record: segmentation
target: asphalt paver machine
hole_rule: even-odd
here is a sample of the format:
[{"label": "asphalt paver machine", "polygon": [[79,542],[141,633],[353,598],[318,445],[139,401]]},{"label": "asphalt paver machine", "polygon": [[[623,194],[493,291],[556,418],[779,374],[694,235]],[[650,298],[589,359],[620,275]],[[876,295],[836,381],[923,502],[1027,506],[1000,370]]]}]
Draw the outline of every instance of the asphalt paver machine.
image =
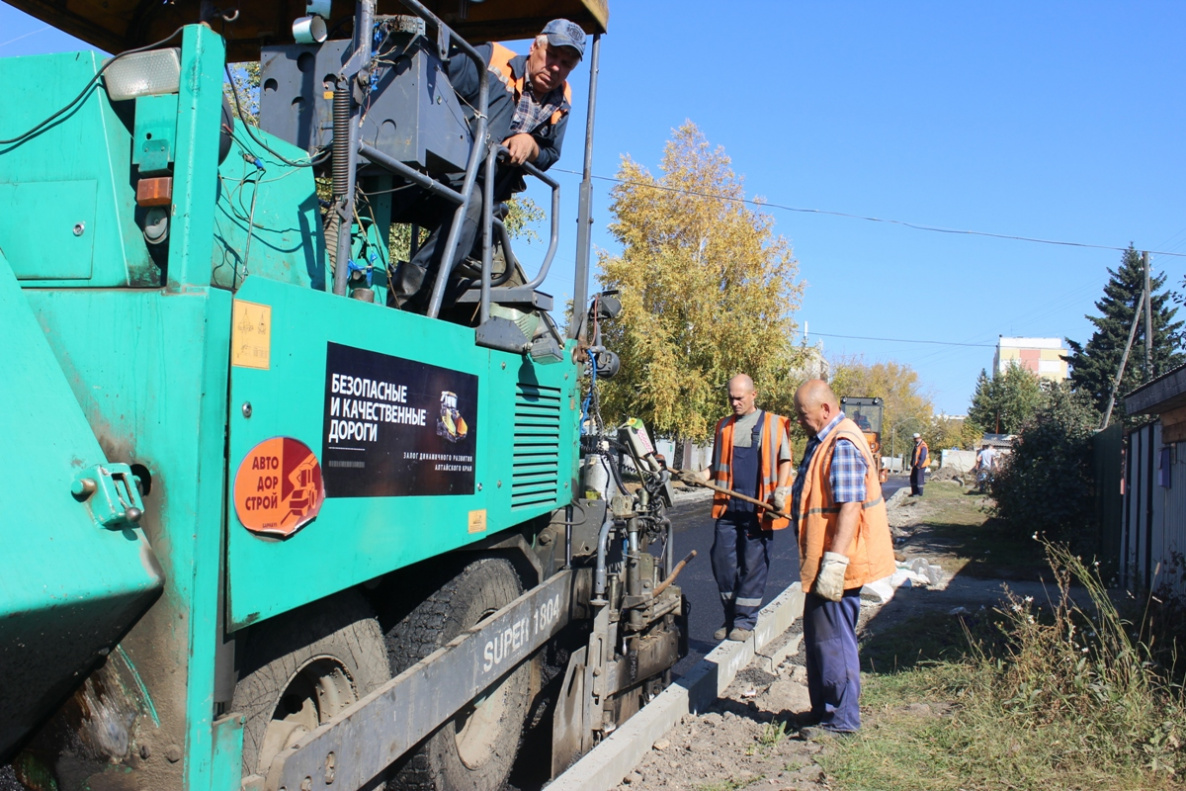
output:
[{"label": "asphalt paver machine", "polygon": [[[0,498],[0,710],[0,757],[30,789],[218,789],[499,788],[528,762],[545,781],[614,729],[659,690],[681,651],[684,603],[674,578],[666,471],[638,462],[642,482],[628,488],[615,473],[591,487],[581,481],[581,447],[618,460],[631,456],[615,429],[602,426],[587,382],[612,374],[617,361],[591,330],[616,314],[614,298],[586,296],[593,99],[607,6],[598,0],[455,0],[345,3],[77,0],[12,4],[115,56],[84,52],[0,59],[7,96],[0,122],[0,316],[5,374],[0,380],[0,431],[15,463]],[[557,323],[543,283],[557,246],[559,185],[529,167],[553,192],[550,245],[534,275],[511,254],[498,211],[486,200],[480,249],[465,271],[442,278],[422,314],[387,306],[390,225],[480,202],[498,153],[484,128],[490,76],[476,105],[459,103],[447,81],[446,58],[476,58],[473,42],[528,38],[562,15],[591,33],[589,115],[580,208],[573,318]],[[260,61],[258,127],[225,91],[228,62]]]}]

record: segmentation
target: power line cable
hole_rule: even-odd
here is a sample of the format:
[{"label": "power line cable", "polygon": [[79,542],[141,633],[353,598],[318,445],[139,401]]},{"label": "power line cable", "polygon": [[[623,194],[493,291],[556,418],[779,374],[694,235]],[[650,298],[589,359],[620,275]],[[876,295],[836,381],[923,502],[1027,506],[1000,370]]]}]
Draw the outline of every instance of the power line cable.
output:
[{"label": "power line cable", "polygon": [[[916,223],[895,219],[874,217],[821,209],[797,207],[770,202],[683,189],[592,174],[593,179],[675,193],[752,205],[759,208],[771,208],[800,213],[815,214],[897,225],[923,231],[960,235],[966,235],[1062,246],[1107,250],[1124,252],[1129,248],[1115,246],[1014,235],[964,229],[955,229]],[[1186,258],[1186,253],[1149,250],[1150,255],[1162,255]],[[555,168],[556,171],[581,176],[581,172]]]},{"label": "power line cable", "polygon": [[45,26],[22,34],[3,42],[0,42],[0,47],[4,47],[28,37],[51,29],[51,26]]},{"label": "power line cable", "polygon": [[865,336],[859,336],[845,335],[813,331],[809,334],[823,337],[888,342],[938,345],[991,348],[995,348],[997,344],[966,343],[945,341],[914,339],[884,338]]}]

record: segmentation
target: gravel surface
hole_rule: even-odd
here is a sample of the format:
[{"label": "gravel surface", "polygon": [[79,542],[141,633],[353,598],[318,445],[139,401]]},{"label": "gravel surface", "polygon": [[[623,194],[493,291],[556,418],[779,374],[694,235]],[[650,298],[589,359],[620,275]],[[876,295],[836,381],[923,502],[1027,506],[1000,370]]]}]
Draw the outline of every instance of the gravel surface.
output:
[{"label": "gravel surface", "polygon": [[[737,676],[722,698],[705,713],[687,716],[659,740],[618,787],[618,791],[732,791],[736,789],[777,789],[781,791],[817,791],[831,787],[818,758],[836,745],[836,736],[817,743],[800,740],[793,726],[783,729],[778,725],[810,710],[802,652],[796,652],[773,670],[759,658]],[[944,576],[931,586],[898,587],[889,602],[864,601],[858,629],[863,640],[874,640],[877,633],[921,615],[933,614],[935,618],[954,617],[952,611],[995,607],[1003,598],[1005,585],[1020,594],[1046,598],[1048,591],[1042,583]],[[891,523],[899,540],[912,536],[913,528],[927,519],[935,510],[925,500],[909,499],[904,493],[889,500]],[[899,541],[898,558],[908,562],[938,550],[924,542]],[[921,717],[943,717],[948,713],[924,703],[908,705],[909,714]],[[876,713],[862,710],[863,728],[866,734],[879,728]],[[796,624],[786,638],[797,639],[800,626]]]}]

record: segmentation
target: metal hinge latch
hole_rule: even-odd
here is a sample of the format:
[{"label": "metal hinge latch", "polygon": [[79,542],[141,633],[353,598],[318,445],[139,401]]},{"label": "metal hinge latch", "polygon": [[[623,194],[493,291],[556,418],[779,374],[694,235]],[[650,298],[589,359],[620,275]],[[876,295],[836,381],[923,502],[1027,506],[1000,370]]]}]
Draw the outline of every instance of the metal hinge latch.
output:
[{"label": "metal hinge latch", "polygon": [[128,465],[120,463],[111,463],[106,465],[97,465],[78,473],[71,487],[71,492],[75,499],[86,504],[97,526],[107,528],[121,528],[137,523],[143,512],[143,505],[138,488],[139,480]]}]

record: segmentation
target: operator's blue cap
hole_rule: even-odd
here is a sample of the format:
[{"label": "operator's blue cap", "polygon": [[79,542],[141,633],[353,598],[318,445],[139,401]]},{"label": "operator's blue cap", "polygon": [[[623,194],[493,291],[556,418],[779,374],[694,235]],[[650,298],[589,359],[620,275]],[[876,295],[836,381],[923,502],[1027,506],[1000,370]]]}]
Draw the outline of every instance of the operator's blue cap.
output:
[{"label": "operator's blue cap", "polygon": [[576,50],[579,57],[583,58],[586,38],[585,32],[575,23],[565,19],[556,19],[549,22],[540,33],[546,36],[550,45],[556,47],[569,47]]}]

